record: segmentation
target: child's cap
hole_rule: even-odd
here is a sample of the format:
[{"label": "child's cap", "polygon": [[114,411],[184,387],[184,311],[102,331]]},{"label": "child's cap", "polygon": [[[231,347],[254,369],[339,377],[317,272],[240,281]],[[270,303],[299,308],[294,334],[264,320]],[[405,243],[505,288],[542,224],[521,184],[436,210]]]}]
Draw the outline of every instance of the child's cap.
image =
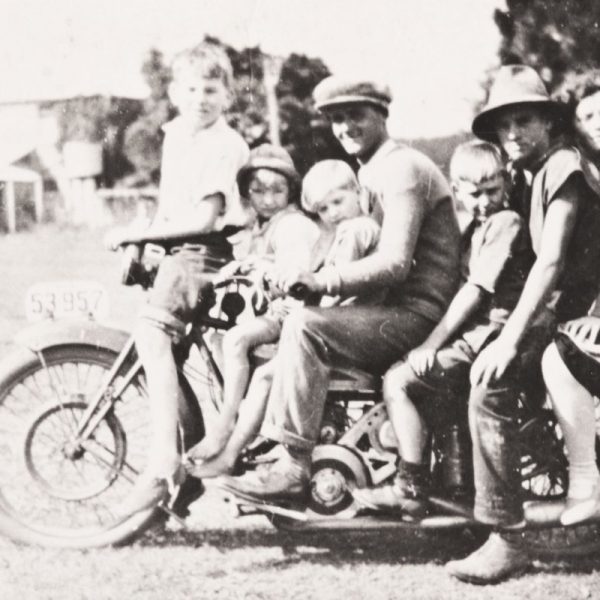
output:
[{"label": "child's cap", "polygon": [[492,178],[498,174],[505,172],[505,163],[500,150],[495,144],[481,140],[471,140],[458,145],[455,149],[451,158],[449,168],[450,178],[453,183],[460,182],[468,182],[476,184]]},{"label": "child's cap", "polygon": [[352,78],[343,78],[339,76],[329,76],[320,82],[315,88],[313,92],[316,108],[321,111],[339,105],[359,103],[373,105],[383,110],[387,116],[389,107],[392,100],[392,94],[388,86],[377,81]]},{"label": "child's cap", "polygon": [[302,206],[307,212],[314,213],[318,211],[320,204],[331,191],[341,189],[359,189],[358,181],[354,172],[350,166],[345,162],[340,160],[324,160],[315,164],[307,173],[302,182],[302,187],[301,202]]},{"label": "child's cap", "polygon": [[558,119],[560,111],[560,105],[551,99],[541,78],[533,68],[525,65],[506,65],[499,69],[489,92],[487,104],[472,122],[472,131],[477,137],[490,142],[497,142],[497,136],[495,122],[500,110],[509,106],[520,105],[527,105],[538,106],[554,120]]},{"label": "child's cap", "polygon": [[253,171],[260,169],[268,169],[279,173],[286,177],[290,186],[290,191],[298,187],[300,178],[290,155],[284,148],[270,144],[265,143],[251,150],[249,158],[245,165],[241,167],[237,175],[237,181],[240,192],[242,196],[247,196],[249,180]]}]

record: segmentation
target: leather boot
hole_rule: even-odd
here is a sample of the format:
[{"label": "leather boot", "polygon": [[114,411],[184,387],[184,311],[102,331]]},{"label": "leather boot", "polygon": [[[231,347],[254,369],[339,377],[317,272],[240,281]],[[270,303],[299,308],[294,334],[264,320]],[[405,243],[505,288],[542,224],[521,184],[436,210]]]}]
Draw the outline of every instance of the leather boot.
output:
[{"label": "leather boot", "polygon": [[451,575],[462,581],[480,585],[495,584],[525,572],[531,565],[531,559],[528,552],[519,542],[519,538],[514,534],[492,533],[483,546],[462,560],[449,561],[446,565],[446,571]]},{"label": "leather boot", "polygon": [[310,478],[310,455],[302,452],[296,453],[291,448],[285,448],[280,457],[270,465],[257,470],[248,472],[240,476],[224,476],[217,479],[216,484],[222,489],[231,493],[240,498],[254,502],[306,504],[308,497]]},{"label": "leather boot", "polygon": [[430,483],[429,465],[410,463],[401,459],[398,466],[398,471],[393,481],[376,487],[355,489],[352,494],[359,507],[359,512],[366,512],[387,513],[395,515],[407,515],[417,518],[423,517],[428,511],[427,495]]}]

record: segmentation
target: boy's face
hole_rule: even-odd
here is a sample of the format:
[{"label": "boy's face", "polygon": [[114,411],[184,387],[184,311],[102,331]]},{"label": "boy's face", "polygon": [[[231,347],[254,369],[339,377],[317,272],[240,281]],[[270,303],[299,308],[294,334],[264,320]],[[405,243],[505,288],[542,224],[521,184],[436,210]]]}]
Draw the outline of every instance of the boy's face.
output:
[{"label": "boy's face", "polygon": [[334,227],[342,221],[357,217],[361,214],[361,210],[359,202],[359,194],[357,190],[340,188],[332,190],[322,199],[318,206],[317,211],[318,216],[327,226]]},{"label": "boy's face", "polygon": [[289,185],[286,177],[279,173],[268,169],[261,168],[253,171],[248,186],[248,198],[251,204],[260,217],[267,220],[288,206],[289,200]]},{"label": "boy's face", "polygon": [[576,108],[575,113],[575,128],[580,141],[587,150],[594,154],[600,153],[600,90],[594,93],[581,99]]},{"label": "boy's face", "polygon": [[386,119],[382,112],[367,104],[358,103],[337,106],[326,109],[326,114],[331,124],[333,134],[340,142],[346,152],[366,162],[387,138]]},{"label": "boy's face", "polygon": [[193,128],[202,129],[209,127],[218,119],[228,106],[230,97],[227,89],[222,80],[218,78],[206,78],[198,69],[184,68],[178,74],[169,89],[170,99],[178,109],[182,117],[189,122]]},{"label": "boy's face", "polygon": [[550,134],[552,123],[538,107],[524,105],[507,106],[500,111],[496,118],[495,127],[499,142],[511,161],[518,165],[527,166],[543,155],[550,146]]},{"label": "boy's face", "polygon": [[466,180],[458,180],[453,182],[453,187],[456,197],[463,205],[468,212],[478,221],[483,222],[490,216],[503,208],[505,197],[505,192],[507,183],[505,178],[502,173],[497,173],[496,175],[476,183]]}]

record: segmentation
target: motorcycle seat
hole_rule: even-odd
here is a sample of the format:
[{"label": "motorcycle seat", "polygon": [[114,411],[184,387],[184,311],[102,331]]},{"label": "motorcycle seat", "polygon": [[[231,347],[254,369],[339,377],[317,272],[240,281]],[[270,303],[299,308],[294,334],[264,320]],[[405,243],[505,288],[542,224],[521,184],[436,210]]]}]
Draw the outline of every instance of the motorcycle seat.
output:
[{"label": "motorcycle seat", "polygon": [[[376,391],[380,389],[381,383],[381,378],[361,369],[348,366],[334,366],[332,369],[329,387],[330,391],[346,391],[371,390]],[[270,360],[275,356],[277,349],[277,344],[272,343],[270,344],[262,344],[256,347],[252,354],[253,361],[256,366],[263,364]]]},{"label": "motorcycle seat", "polygon": [[345,366],[334,366],[331,373],[331,378],[329,386],[330,391],[348,392],[361,390],[362,391],[378,391],[381,386],[381,378],[361,369]]}]

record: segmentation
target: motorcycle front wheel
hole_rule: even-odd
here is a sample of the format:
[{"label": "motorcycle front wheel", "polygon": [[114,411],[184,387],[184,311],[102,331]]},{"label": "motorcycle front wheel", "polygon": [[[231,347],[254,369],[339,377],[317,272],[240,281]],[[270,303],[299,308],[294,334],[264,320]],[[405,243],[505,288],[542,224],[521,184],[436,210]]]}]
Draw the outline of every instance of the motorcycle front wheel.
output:
[{"label": "motorcycle front wheel", "polygon": [[[77,441],[76,430],[84,411],[101,386],[116,357],[114,351],[89,345],[67,345],[44,349],[43,358],[31,352],[16,352],[0,365],[0,532],[14,540],[46,546],[79,548],[123,544],[145,531],[159,514],[158,509],[151,509],[127,518],[121,516],[118,509],[130,491],[137,477],[144,469],[150,436],[150,426],[143,374],[135,376],[106,415],[83,441]],[[118,385],[120,377],[113,384]]]}]

